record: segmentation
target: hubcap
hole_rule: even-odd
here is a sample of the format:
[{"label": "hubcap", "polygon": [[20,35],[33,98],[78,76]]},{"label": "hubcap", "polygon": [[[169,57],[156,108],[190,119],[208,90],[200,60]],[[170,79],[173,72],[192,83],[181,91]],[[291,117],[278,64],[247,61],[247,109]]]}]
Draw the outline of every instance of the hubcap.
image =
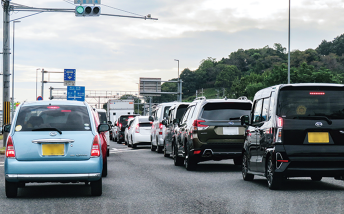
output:
[{"label": "hubcap", "polygon": [[271,185],[273,177],[273,171],[272,160],[270,159],[268,164],[267,175],[267,180],[269,184],[270,185]]}]

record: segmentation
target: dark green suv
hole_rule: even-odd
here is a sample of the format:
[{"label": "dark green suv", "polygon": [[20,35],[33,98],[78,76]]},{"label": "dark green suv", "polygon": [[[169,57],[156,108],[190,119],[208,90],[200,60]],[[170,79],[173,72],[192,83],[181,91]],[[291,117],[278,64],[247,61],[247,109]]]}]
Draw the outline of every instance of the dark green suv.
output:
[{"label": "dark green suv", "polygon": [[208,100],[204,98],[200,98],[190,104],[179,124],[179,128],[177,140],[174,146],[174,162],[176,166],[184,164],[187,170],[192,170],[198,162],[211,160],[234,159],[234,163],[240,166],[242,158],[241,154],[245,139],[245,127],[241,124],[240,117],[249,113],[253,103],[245,98],[235,99],[214,99]]}]

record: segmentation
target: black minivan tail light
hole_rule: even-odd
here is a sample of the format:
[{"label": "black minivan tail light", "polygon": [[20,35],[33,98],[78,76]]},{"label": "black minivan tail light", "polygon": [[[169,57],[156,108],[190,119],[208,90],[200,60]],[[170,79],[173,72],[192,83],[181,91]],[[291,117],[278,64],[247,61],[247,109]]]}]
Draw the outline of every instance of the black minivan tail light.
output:
[{"label": "black minivan tail light", "polygon": [[325,92],[311,92],[308,94],[313,95],[325,95]]}]

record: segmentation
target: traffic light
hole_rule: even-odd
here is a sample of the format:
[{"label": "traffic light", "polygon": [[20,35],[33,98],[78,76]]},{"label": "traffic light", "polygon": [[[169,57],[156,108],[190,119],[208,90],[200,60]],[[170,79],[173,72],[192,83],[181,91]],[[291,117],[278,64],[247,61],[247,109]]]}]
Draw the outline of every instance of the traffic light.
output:
[{"label": "traffic light", "polygon": [[78,16],[86,16],[84,17],[93,16],[100,16],[101,10],[102,9],[98,6],[76,6],[75,11],[75,15]]}]

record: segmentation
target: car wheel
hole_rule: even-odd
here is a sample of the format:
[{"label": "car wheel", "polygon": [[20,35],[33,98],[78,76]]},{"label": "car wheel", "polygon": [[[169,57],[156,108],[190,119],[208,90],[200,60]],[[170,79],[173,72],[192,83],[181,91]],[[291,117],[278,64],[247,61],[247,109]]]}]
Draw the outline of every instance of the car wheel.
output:
[{"label": "car wheel", "polygon": [[322,177],[320,176],[313,176],[311,177],[312,181],[321,181],[322,179]]},{"label": "car wheel", "polygon": [[163,154],[164,152],[164,157],[170,157],[170,154],[167,154],[166,147],[166,145],[164,141]]},{"label": "car wheel", "polygon": [[103,162],[102,177],[107,177],[108,170],[106,169],[108,168],[107,165],[107,158],[106,161]]},{"label": "car wheel", "polygon": [[102,194],[102,178],[100,178],[100,179],[96,181],[92,181],[90,185],[91,187],[91,195],[94,196],[101,196]]},{"label": "car wheel", "polygon": [[162,153],[163,151],[163,147],[161,146],[157,146],[157,150],[156,148],[157,153]]},{"label": "car wheel", "polygon": [[156,149],[156,145],[155,147],[151,141],[151,151],[155,151]]},{"label": "car wheel", "polygon": [[181,166],[185,163],[184,162],[183,158],[179,157],[178,154],[178,150],[176,144],[175,144],[173,148],[174,155],[173,160],[174,158],[174,165],[177,166]]},{"label": "car wheel", "polygon": [[18,183],[16,182],[8,182],[6,179],[5,182],[5,186],[6,196],[9,198],[13,198],[17,197],[18,185]]},{"label": "car wheel", "polygon": [[242,158],[242,172],[243,180],[248,181],[252,181],[254,179],[254,175],[252,174],[248,174],[248,159],[247,154],[244,154]]},{"label": "car wheel", "polygon": [[127,146],[130,147],[131,147],[131,141],[132,140],[128,139],[128,143]]},{"label": "car wheel", "polygon": [[110,155],[110,151],[111,150],[107,149],[107,157],[111,156]]},{"label": "car wheel", "polygon": [[279,188],[281,184],[281,177],[275,174],[275,171],[276,167],[274,161],[273,162],[271,155],[268,160],[266,171],[266,176],[268,183],[269,190],[270,189],[275,190],[279,189]]},{"label": "car wheel", "polygon": [[238,157],[233,159],[235,165],[242,165],[243,158],[242,157]]},{"label": "car wheel", "polygon": [[184,160],[184,163],[186,170],[191,171],[195,169],[197,163],[195,162],[194,157],[193,159],[190,155],[190,152],[188,148],[186,148],[186,151],[187,155]]}]

